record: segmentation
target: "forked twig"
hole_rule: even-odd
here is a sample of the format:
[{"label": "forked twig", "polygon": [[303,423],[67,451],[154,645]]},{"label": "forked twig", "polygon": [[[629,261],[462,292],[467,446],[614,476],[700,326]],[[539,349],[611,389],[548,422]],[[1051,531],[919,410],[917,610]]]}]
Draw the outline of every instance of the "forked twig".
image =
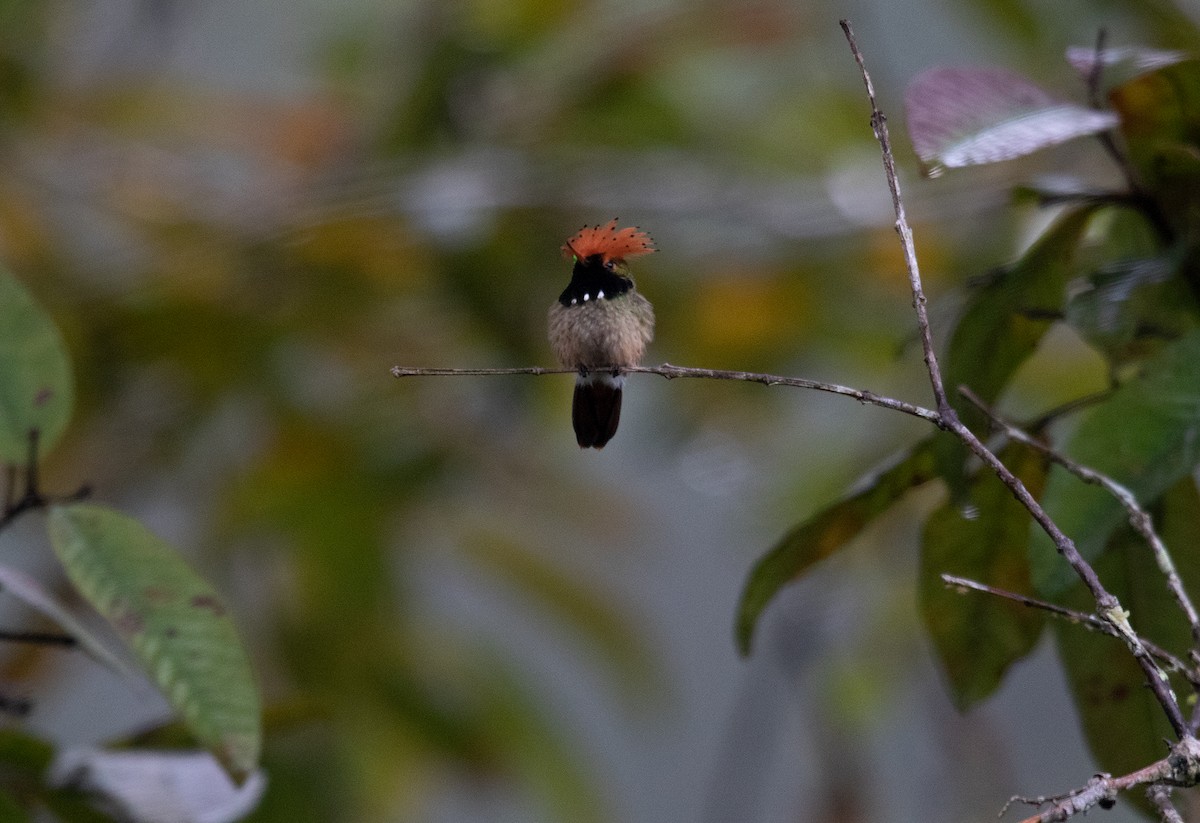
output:
[{"label": "forked twig", "polygon": [[1155,807],[1163,823],[1184,823],[1182,816],[1174,806],[1171,797],[1171,788],[1163,784],[1153,784],[1148,788],[1146,793],[1149,800]]},{"label": "forked twig", "polygon": [[[1120,635],[1109,622],[1093,614],[1080,611],[1014,592],[998,588],[970,579],[943,573],[940,577],[948,587],[965,592],[969,590],[1005,599],[1029,608],[1041,610],[1088,629],[1119,639]],[[1200,672],[1176,655],[1147,640],[1142,640],[1147,651],[1169,670],[1179,672],[1194,686],[1200,689]]]},{"label": "forked twig", "polygon": [[1097,613],[1113,626],[1141,667],[1177,738],[1190,737],[1190,731],[1165,673],[1149,653],[1140,637],[1133,629],[1119,599],[1107,590],[1092,567],[1078,551],[1073,541],[1063,532],[1022,483],[958,418],[948,402],[934,348],[925,306],[926,300],[917,263],[912,235],[905,216],[885,117],[878,105],[870,78],[848,20],[841,20],[840,24],[862,75],[872,110],[871,122],[883,156],[883,163],[896,214],[896,228],[903,248],[925,359],[943,427],[959,438],[1010,490],[1052,540],[1056,548],[1091,592],[1097,604]]},{"label": "forked twig", "polygon": [[1158,567],[1166,579],[1168,587],[1188,622],[1194,645],[1200,648],[1200,614],[1184,587],[1169,551],[1155,529],[1150,514],[1140,505],[1132,491],[1103,473],[1082,465],[1002,418],[967,387],[959,386],[960,394],[979,409],[990,421],[1010,439],[1028,446],[1064,468],[1084,482],[1101,487],[1125,508],[1131,525],[1146,541],[1151,549]]}]

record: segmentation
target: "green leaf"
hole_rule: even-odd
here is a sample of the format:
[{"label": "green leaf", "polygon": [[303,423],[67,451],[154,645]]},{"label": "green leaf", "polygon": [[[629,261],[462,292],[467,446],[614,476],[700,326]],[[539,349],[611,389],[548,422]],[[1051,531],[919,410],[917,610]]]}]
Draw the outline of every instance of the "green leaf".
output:
[{"label": "green leaf", "polygon": [[1190,58],[1137,77],[1113,90],[1109,98],[1122,117],[1121,128],[1130,156],[1142,174],[1144,182],[1154,186],[1162,181],[1161,169],[1156,167],[1157,157],[1166,146],[1194,145],[1200,124],[1200,60]]},{"label": "green leaf", "polygon": [[30,431],[39,432],[39,448],[43,454],[55,444],[69,421],[73,402],[73,379],[69,360],[58,329],[25,288],[7,271],[0,267],[0,462],[15,463],[27,460]]},{"label": "green leaf", "polygon": [[905,97],[906,121],[914,149],[929,174],[935,175],[946,169],[1013,159],[1076,138],[1108,130],[1117,126],[1117,117],[1111,113],[1057,100],[1021,75],[999,68],[967,66],[931,68],[910,82]]},{"label": "green leaf", "polygon": [[1143,360],[1196,326],[1198,313],[1194,294],[1180,274],[1182,259],[1179,249],[1165,249],[1160,232],[1142,211],[1122,207],[1103,209],[1089,226],[1089,238],[1076,268],[1082,275],[1069,286],[1070,298],[1066,307],[1066,319],[1084,339],[1103,354],[1114,372],[1124,364]]},{"label": "green leaf", "polygon": [[[1097,207],[1087,206],[1066,213],[1047,229],[1016,263],[1001,271],[985,285],[974,292],[951,338],[946,354],[945,371],[947,386],[952,390],[959,385],[967,385],[988,404],[994,402],[1022,363],[1033,353],[1042,337],[1064,309],[1066,284],[1072,274],[1076,249]],[[981,423],[985,420],[973,406],[963,405],[961,412],[966,422]]]},{"label": "green leaf", "polygon": [[1162,257],[1117,260],[1101,265],[1088,276],[1086,284],[1073,295],[1067,307],[1067,320],[1087,342],[1100,351],[1112,366],[1143,359],[1160,349],[1163,344],[1196,327],[1196,306],[1189,288],[1177,274],[1178,267],[1175,261]]},{"label": "green leaf", "polygon": [[19,773],[24,775],[41,777],[50,765],[54,755],[54,749],[52,745],[42,740],[14,729],[0,729],[0,764],[7,774]]},{"label": "green leaf", "polygon": [[1165,218],[1182,237],[1193,237],[1193,228],[1200,217],[1200,78],[1200,60],[1191,59],[1145,74],[1113,90],[1109,99],[1121,115],[1121,129],[1128,155],[1145,187],[1155,198]]},{"label": "green leaf", "polygon": [[[1200,462],[1200,439],[1195,435],[1200,427],[1200,331],[1195,331],[1170,344],[1145,364],[1143,374],[1120,387],[1106,402],[1089,412],[1069,441],[1064,451],[1078,462],[1103,473],[1129,488],[1143,505],[1153,501]],[[1084,558],[1093,562],[1103,550],[1114,530],[1126,517],[1125,511],[1113,497],[1098,486],[1084,484],[1057,465],[1051,471],[1042,503],[1050,515],[1074,542]],[[1031,568],[1036,589],[1047,598],[1057,597],[1076,579],[1043,531],[1034,524],[1031,544]]]},{"label": "green leaf", "polygon": [[[1121,640],[1088,632],[1074,624],[1055,621],[1058,646],[1087,742],[1100,768],[1114,774],[1125,774],[1161,758],[1165,752],[1163,740],[1173,737],[1161,708],[1146,685],[1146,677]],[[1126,526],[1114,534],[1106,552],[1093,564],[1108,590],[1119,598],[1123,607],[1130,612],[1132,625],[1140,634],[1166,648],[1181,653],[1191,645],[1187,624],[1169,592],[1144,540]],[[1193,550],[1200,542],[1200,497],[1190,476],[1180,481],[1165,495],[1154,513],[1159,532],[1172,554],[1185,585],[1191,588],[1200,583],[1200,553]],[[1089,613],[1096,608],[1091,596],[1081,584],[1072,589],[1064,603]],[[1176,694],[1185,685],[1175,679]]]},{"label": "green leaf", "polygon": [[[1017,262],[999,272],[985,285],[974,292],[951,337],[944,363],[946,386],[954,397],[959,385],[966,385],[988,405],[995,402],[1019,367],[1034,351],[1045,333],[1063,310],[1067,282],[1072,275],[1076,251],[1097,207],[1085,206],[1062,215]],[[969,453],[956,438],[940,438],[936,444],[939,469],[956,496],[965,483],[964,463]],[[988,422],[978,409],[964,402],[954,402],[961,420],[977,432]]]},{"label": "green leaf", "polygon": [[770,601],[783,586],[799,577],[819,561],[831,555],[849,542],[871,521],[889,508],[911,489],[935,478],[932,438],[922,442],[898,464],[876,476],[866,487],[840,500],[795,527],[755,564],[746,582],[739,602],[735,630],[737,644],[742,654],[749,654],[757,620]]},{"label": "green leaf", "polygon": [[[47,784],[47,777],[55,758],[55,749],[50,743],[14,729],[2,729],[0,733],[0,781],[11,794],[4,794],[0,801],[0,822],[28,820],[26,807],[47,807],[54,812],[52,819],[61,823],[111,823],[112,818],[95,811],[86,803],[83,795],[77,791],[54,788]],[[21,816],[14,816],[14,798]]]},{"label": "green leaf", "polygon": [[[1031,594],[1028,563],[1029,513],[991,471],[983,469],[973,478],[969,492],[970,516],[964,516],[964,507],[950,501],[931,514],[925,525],[922,546],[919,591],[921,614],[938,655],[956,704],[961,711],[989,696],[999,686],[1009,666],[1026,655],[1035,646],[1045,620],[1041,612],[976,592],[960,593],[947,588],[939,576],[945,572],[1016,593]],[[1037,498],[1046,474],[1045,459],[1027,447],[1012,446],[999,456]]]},{"label": "green leaf", "polygon": [[27,810],[20,805],[11,795],[4,791],[0,790],[0,820],[4,823],[23,823],[30,819]]},{"label": "green leaf", "polygon": [[114,818],[97,809],[92,798],[80,791],[71,789],[63,789],[50,792],[42,799],[53,815],[53,819],[59,823],[121,823]]},{"label": "green leaf", "polygon": [[226,607],[216,592],[185,563],[175,550],[132,518],[101,506],[76,504],[52,506],[49,519],[50,540],[72,583],[131,647],[141,664],[188,724],[200,743],[210,749],[235,780],[241,780],[257,766],[261,744],[261,718],[259,698],[248,659]]}]

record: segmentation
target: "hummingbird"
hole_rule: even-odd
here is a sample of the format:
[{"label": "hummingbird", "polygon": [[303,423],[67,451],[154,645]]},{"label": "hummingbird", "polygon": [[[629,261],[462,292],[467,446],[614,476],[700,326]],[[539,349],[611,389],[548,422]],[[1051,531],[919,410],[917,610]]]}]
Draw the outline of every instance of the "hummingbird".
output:
[{"label": "hummingbird", "polygon": [[620,368],[638,364],[654,334],[654,314],[650,302],[637,291],[626,260],[656,251],[650,236],[636,226],[619,229],[615,218],[604,225],[585,226],[563,244],[563,254],[573,260],[572,279],[548,312],[549,340],[555,355],[563,366],[577,370],[572,409],[573,425],[579,447],[601,449],[614,436],[619,422],[624,381]]}]

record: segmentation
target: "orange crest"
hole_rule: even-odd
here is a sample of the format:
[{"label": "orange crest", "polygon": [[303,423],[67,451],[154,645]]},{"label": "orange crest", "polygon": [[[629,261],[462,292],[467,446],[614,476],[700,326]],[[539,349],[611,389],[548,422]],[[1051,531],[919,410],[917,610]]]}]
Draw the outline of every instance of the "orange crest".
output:
[{"label": "orange crest", "polygon": [[615,218],[603,226],[585,226],[569,239],[561,249],[567,257],[573,256],[580,260],[584,260],[594,255],[600,255],[603,261],[622,260],[654,252],[653,242],[649,235],[635,226],[617,230],[617,219]]}]

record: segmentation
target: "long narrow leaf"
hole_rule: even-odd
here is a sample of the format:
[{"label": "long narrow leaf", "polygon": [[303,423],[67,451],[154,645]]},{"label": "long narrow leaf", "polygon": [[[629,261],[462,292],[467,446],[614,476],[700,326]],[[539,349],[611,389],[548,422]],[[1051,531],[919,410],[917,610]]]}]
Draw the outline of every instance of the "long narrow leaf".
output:
[{"label": "long narrow leaf", "polygon": [[[953,391],[960,385],[966,385],[989,405],[999,398],[1018,369],[1033,353],[1066,302],[1066,286],[1072,274],[1077,249],[1097,207],[1085,205],[1062,215],[1015,263],[996,274],[987,284],[974,291],[953,333],[945,357],[946,385]],[[956,438],[940,438],[936,445],[939,469],[958,504],[965,488],[968,451]],[[965,403],[956,403],[962,422],[979,432],[988,421],[976,407]]]},{"label": "long narrow leaf", "polygon": [[742,655],[750,652],[755,628],[760,615],[774,596],[783,586],[799,577],[819,561],[832,554],[848,543],[870,522],[889,508],[911,489],[936,477],[931,439],[923,442],[898,464],[877,476],[862,490],[838,501],[797,526],[756,563],[747,580],[739,603],[735,631],[737,643]]}]

